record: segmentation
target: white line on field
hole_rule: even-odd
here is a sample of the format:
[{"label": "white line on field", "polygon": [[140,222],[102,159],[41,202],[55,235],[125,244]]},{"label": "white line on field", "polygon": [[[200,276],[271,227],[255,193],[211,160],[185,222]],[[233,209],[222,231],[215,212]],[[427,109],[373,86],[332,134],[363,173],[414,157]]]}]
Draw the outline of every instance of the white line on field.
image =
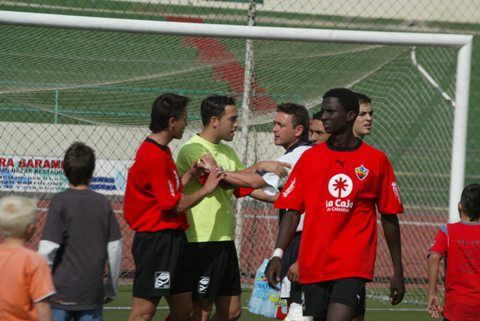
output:
[{"label": "white line on field", "polygon": [[[424,308],[373,308],[368,308],[367,306],[367,311],[408,311],[426,311],[426,309]],[[104,306],[104,310],[131,310],[131,307],[127,306]],[[157,310],[165,310],[169,308],[165,306],[164,306],[160,307],[157,307]],[[248,307],[244,306],[241,308],[248,311]]]}]

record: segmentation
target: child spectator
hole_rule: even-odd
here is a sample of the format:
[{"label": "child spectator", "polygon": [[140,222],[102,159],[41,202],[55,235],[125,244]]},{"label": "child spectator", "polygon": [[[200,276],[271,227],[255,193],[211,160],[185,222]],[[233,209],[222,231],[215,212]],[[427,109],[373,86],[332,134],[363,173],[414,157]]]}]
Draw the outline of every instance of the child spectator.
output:
[{"label": "child spectator", "polygon": [[35,252],[23,246],[34,234],[36,221],[35,214],[36,202],[31,199],[15,196],[7,196],[0,200],[0,231],[6,239],[0,244],[0,321],[28,320],[51,321],[51,310],[47,299],[55,293],[49,268],[43,258]]},{"label": "child spectator", "polygon": [[[43,235],[39,247],[39,253],[46,258],[48,263],[52,268],[53,279],[57,292],[51,299],[53,319],[57,321],[78,320],[102,320],[103,304],[111,301],[116,295],[116,287],[120,270],[121,252],[121,233],[110,204],[106,197],[89,189],[89,184],[92,178],[95,166],[95,155],[93,150],[85,144],[77,142],[70,146],[66,152],[64,160],[64,172],[69,182],[69,188],[53,197],[51,201]],[[107,257],[109,264],[109,271],[105,285],[103,279]]]},{"label": "child spectator", "polygon": [[[428,260],[428,313],[435,318],[439,318],[441,311],[445,320],[456,321],[467,321],[480,320],[480,311],[479,307],[480,297],[480,184],[472,184],[464,187],[458,207],[461,221],[444,225],[439,230],[429,251]],[[440,261],[442,257],[446,257],[445,295],[443,311],[440,306],[440,302],[437,292],[437,283]]]}]

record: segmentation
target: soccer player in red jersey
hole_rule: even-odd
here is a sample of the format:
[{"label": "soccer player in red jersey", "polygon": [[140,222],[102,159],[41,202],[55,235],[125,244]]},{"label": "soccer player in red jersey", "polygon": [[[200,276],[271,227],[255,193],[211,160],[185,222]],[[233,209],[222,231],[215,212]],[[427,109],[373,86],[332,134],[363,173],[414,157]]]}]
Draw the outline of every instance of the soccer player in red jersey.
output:
[{"label": "soccer player in red jersey", "polygon": [[362,138],[367,135],[370,135],[372,129],[373,117],[372,100],[366,95],[362,93],[356,93],[356,95],[359,101],[359,113],[356,119],[353,127],[354,135],[358,137]]},{"label": "soccer player in red jersey", "polygon": [[161,297],[166,297],[170,310],[170,318],[174,321],[186,321],[191,319],[193,314],[192,291],[193,278],[191,256],[187,249],[185,231],[188,227],[186,210],[195,205],[213,192],[222,177],[217,168],[212,169],[202,188],[188,195],[183,195],[183,187],[200,169],[195,165],[180,178],[168,145],[174,139],[180,139],[187,124],[186,106],[188,98],[174,94],[164,94],[157,98],[152,107],[150,128],[152,132],[142,143],[137,152],[134,164],[129,170],[124,202],[124,218],[135,232],[132,250],[135,262],[135,275],[133,287],[133,306],[128,320],[152,320]]},{"label": "soccer player in red jersey", "polygon": [[304,153],[297,163],[274,206],[288,211],[279,228],[275,250],[266,272],[270,285],[274,287],[279,280],[282,254],[295,232],[301,213],[305,210],[305,218],[298,262],[304,300],[304,315],[314,316],[316,320],[341,321],[363,320],[365,309],[365,283],[372,280],[377,246],[377,208],[381,215],[381,220],[394,268],[394,275],[390,283],[391,304],[398,304],[403,298],[405,290],[401,254],[400,231],[397,215],[403,212],[403,207],[391,165],[384,153],[370,146],[354,136],[353,125],[358,113],[359,105],[357,97],[351,90],[341,88],[329,90],[323,97],[322,108],[322,121],[325,128],[331,136],[326,142],[316,145]]},{"label": "soccer player in red jersey", "polygon": [[[445,320],[456,321],[467,321],[480,320],[480,193],[480,184],[472,184],[464,187],[458,207],[461,221],[444,225],[439,230],[429,251],[428,260],[428,291],[429,295],[428,304],[428,313],[435,318],[439,318],[441,311]],[[437,284],[440,261],[444,256],[446,260],[445,291],[444,307],[442,311],[437,293]]]}]

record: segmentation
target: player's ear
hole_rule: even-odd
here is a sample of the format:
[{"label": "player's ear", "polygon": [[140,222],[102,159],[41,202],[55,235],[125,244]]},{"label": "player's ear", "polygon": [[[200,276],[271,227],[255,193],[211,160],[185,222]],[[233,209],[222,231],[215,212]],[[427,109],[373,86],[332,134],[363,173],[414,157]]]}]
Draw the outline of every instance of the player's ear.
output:
[{"label": "player's ear", "polygon": [[461,213],[463,212],[463,207],[461,203],[459,201],[458,206],[458,212]]},{"label": "player's ear", "polygon": [[297,125],[295,128],[295,136],[298,137],[302,136],[302,135],[304,131],[304,126],[302,125]]},{"label": "player's ear", "polygon": [[177,120],[175,117],[170,117],[168,121],[168,124],[169,128],[172,128],[175,124]]},{"label": "player's ear", "polygon": [[215,130],[219,125],[219,118],[215,116],[212,116],[210,120],[210,124]]},{"label": "player's ear", "polygon": [[347,122],[350,122],[355,121],[356,117],[357,119],[358,114],[359,113],[353,110],[351,110],[347,112]]}]

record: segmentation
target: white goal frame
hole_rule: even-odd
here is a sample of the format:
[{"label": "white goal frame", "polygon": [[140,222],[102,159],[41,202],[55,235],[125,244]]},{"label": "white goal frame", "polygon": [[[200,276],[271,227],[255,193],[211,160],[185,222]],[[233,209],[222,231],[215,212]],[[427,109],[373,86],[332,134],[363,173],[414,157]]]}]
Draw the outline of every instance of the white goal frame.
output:
[{"label": "white goal frame", "polygon": [[[422,46],[438,46],[451,47],[459,49],[457,57],[455,103],[450,182],[449,207],[449,222],[458,221],[457,204],[464,186],[468,111],[472,46],[473,36],[469,35],[451,34],[418,33],[317,29],[249,26],[187,23],[126,19],[91,17],[7,11],[0,11],[0,24],[91,30],[136,33],[160,34],[186,36],[199,36],[233,38],[272,40],[282,40],[312,42],[326,42],[368,44],[380,44]],[[244,140],[246,145],[246,136],[242,135]]]}]

